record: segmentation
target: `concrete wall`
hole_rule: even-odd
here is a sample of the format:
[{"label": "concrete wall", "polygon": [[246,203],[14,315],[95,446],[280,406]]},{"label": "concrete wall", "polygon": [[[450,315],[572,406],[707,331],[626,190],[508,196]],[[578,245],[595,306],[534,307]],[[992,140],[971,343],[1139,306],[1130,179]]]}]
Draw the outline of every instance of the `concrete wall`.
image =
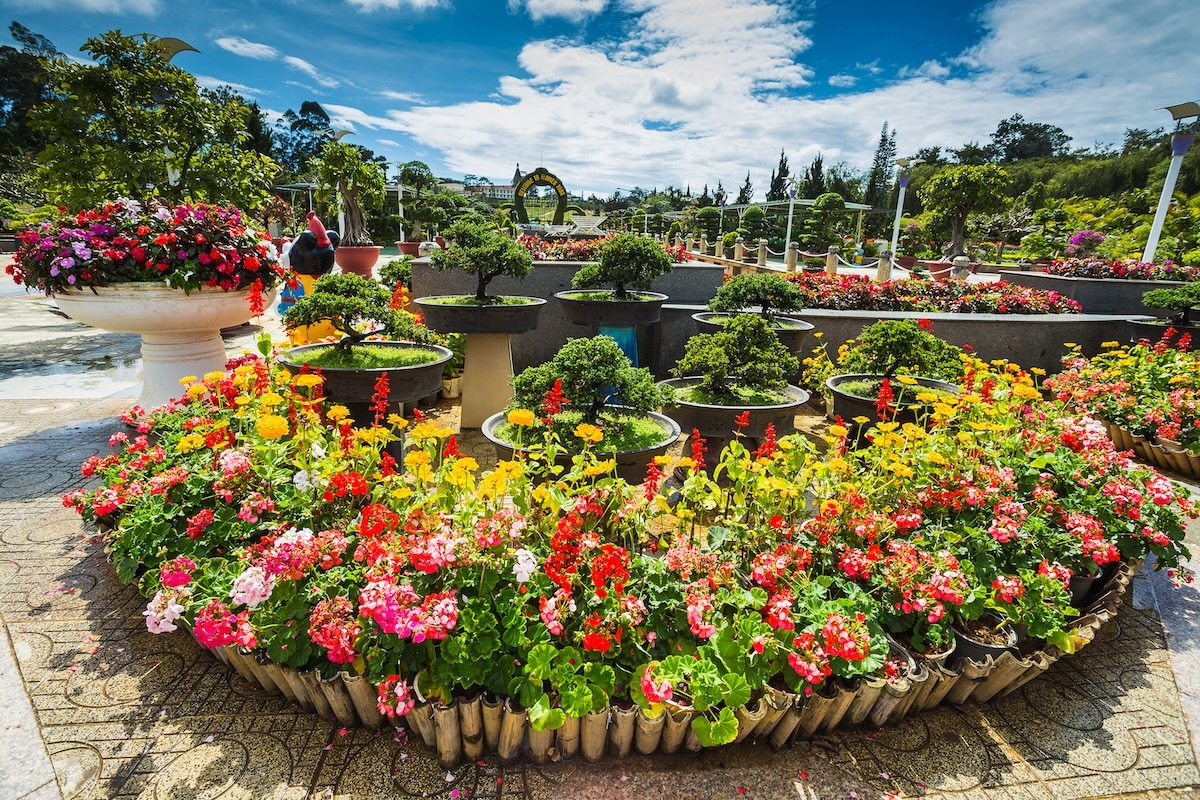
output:
[{"label": "concrete wall", "polygon": [[1169,316],[1164,310],[1143,306],[1142,296],[1145,292],[1158,288],[1177,288],[1183,286],[1182,282],[1086,278],[1052,275],[1039,272],[1022,272],[1000,271],[1001,278],[1009,282],[1044,290],[1052,290],[1079,302],[1086,313],[1092,314],[1143,315]]},{"label": "concrete wall", "polygon": [[[532,273],[526,279],[498,278],[489,283],[489,292],[497,294],[533,296],[549,300],[540,315],[538,329],[512,337],[513,363],[516,371],[548,361],[568,339],[593,335],[593,327],[573,324],[563,319],[555,293],[571,289],[571,280],[581,264],[577,262],[536,262]],[[651,289],[669,295],[669,303],[694,305],[698,307],[685,313],[664,309],[664,324],[639,329],[639,353],[656,355],[646,363],[657,374],[663,374],[657,365],[662,360],[657,355],[663,346],[663,334],[656,329],[666,324],[665,317],[681,315],[692,326],[685,337],[698,332],[689,316],[696,310],[704,310],[723,280],[723,270],[721,266],[689,263],[680,265],[654,282]],[[472,294],[475,289],[475,277],[461,271],[439,272],[430,266],[427,258],[413,261],[413,297],[450,294]],[[669,327],[673,330],[679,327],[673,321]]]}]

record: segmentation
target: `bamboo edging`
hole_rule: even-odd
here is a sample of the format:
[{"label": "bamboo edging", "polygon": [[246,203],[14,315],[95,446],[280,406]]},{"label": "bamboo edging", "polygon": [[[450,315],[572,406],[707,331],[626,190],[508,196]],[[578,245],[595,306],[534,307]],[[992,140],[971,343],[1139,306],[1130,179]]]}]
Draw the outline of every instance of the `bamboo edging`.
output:
[{"label": "bamboo edging", "polygon": [[[869,677],[852,683],[830,682],[817,687],[807,697],[765,686],[762,695],[734,712],[740,727],[735,741],[767,742],[776,750],[838,728],[884,727],[944,704],[983,702],[1017,691],[1068,653],[1048,644],[1024,658],[1010,652],[979,662],[964,659],[952,668],[940,663],[917,663],[907,676],[895,681]],[[502,763],[513,763],[524,755],[537,764],[580,756],[590,763],[637,754],[696,752],[702,747],[690,725],[694,712],[677,707],[650,718],[638,707],[613,707],[579,718],[570,717],[556,730],[534,731],[526,712],[509,699],[479,695],[446,705],[430,702],[419,703],[407,716],[397,719],[437,753],[439,764],[447,769],[494,752]],[[230,647],[206,648],[245,679],[268,694],[279,695],[341,726],[361,725],[377,731],[388,723],[376,707],[377,688],[363,676],[340,672],[327,680],[318,671],[304,672],[270,662],[261,654]],[[1093,641],[1100,627],[1115,616],[1141,562],[1124,562],[1101,593],[1075,622],[1080,648]]]},{"label": "bamboo edging", "polygon": [[1174,442],[1155,441],[1133,434],[1127,429],[1115,423],[1104,421],[1110,438],[1119,450],[1132,450],[1138,458],[1157,467],[1169,470],[1188,477],[1200,478],[1200,455],[1192,454]]}]

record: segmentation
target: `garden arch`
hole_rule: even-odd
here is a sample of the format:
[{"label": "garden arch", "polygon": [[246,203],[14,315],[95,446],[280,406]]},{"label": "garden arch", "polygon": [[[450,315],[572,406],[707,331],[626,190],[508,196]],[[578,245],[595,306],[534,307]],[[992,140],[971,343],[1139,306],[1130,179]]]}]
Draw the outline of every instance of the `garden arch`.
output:
[{"label": "garden arch", "polygon": [[514,195],[514,205],[517,215],[517,221],[522,224],[529,224],[529,219],[524,202],[525,195],[533,186],[543,185],[551,187],[557,195],[557,203],[552,224],[563,225],[567,208],[567,192],[561,180],[543,167],[539,167],[525,176],[517,186]]}]

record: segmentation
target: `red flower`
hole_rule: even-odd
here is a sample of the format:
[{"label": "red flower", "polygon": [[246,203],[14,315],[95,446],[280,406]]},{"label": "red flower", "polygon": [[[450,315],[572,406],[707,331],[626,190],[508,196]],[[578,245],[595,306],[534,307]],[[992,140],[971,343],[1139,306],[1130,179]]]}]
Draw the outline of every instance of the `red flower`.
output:
[{"label": "red flower", "polygon": [[548,426],[551,423],[554,416],[561,412],[563,405],[570,402],[563,392],[561,379],[557,379],[552,387],[546,394],[542,404],[542,410],[544,415],[543,420]]},{"label": "red flower", "polygon": [[377,427],[381,426],[384,418],[387,413],[389,404],[389,381],[388,374],[385,370],[380,375],[376,382],[370,408],[375,413],[373,426]]},{"label": "red flower", "polygon": [[582,645],[585,650],[603,653],[608,651],[612,647],[612,643],[609,637],[605,634],[597,632],[593,632],[585,635],[582,640]]},{"label": "red flower", "polygon": [[925,318],[919,318],[918,321],[918,325],[922,330],[929,331],[933,330],[933,323],[929,319]]},{"label": "red flower", "polygon": [[880,419],[885,420],[892,414],[894,395],[889,379],[885,377],[882,383],[876,400],[875,407],[876,412]]},{"label": "red flower", "polygon": [[256,278],[250,288],[249,297],[249,303],[252,316],[257,317],[262,315],[265,310],[265,300],[263,294],[263,285],[261,280]]},{"label": "red flower", "polygon": [[707,449],[705,439],[700,436],[698,429],[693,429],[691,436],[691,456],[694,462],[694,469],[701,472],[705,467],[705,461],[704,457]]},{"label": "red flower", "polygon": [[740,429],[748,426],[749,422],[750,411],[746,410],[741,414],[735,417],[734,423],[737,428]]}]

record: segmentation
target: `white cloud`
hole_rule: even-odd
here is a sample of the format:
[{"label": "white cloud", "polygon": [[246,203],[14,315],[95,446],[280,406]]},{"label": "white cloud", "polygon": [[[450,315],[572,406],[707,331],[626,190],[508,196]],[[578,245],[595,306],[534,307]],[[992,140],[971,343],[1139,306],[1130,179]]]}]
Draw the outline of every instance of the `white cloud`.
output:
[{"label": "white cloud", "polygon": [[39,10],[58,12],[114,13],[125,13],[151,15],[157,14],[161,7],[161,0],[11,0],[12,7],[20,9]]},{"label": "white cloud", "polygon": [[828,81],[829,85],[839,88],[849,88],[854,86],[857,82],[857,77],[846,74],[837,74],[829,77]]},{"label": "white cloud", "polygon": [[431,9],[446,5],[446,0],[346,0],[349,4],[355,6],[361,11],[369,12],[383,10],[395,10],[403,8],[419,11]]},{"label": "white cloud", "polygon": [[260,60],[274,60],[279,57],[279,52],[275,48],[265,44],[250,41],[240,36],[217,37],[215,44],[223,49],[240,56]]},{"label": "white cloud", "polygon": [[607,4],[607,0],[508,0],[507,6],[510,13],[517,13],[523,6],[530,17],[536,22],[551,17],[558,17],[574,22],[579,22],[602,11]]},{"label": "white cloud", "polygon": [[856,63],[855,68],[869,73],[873,75],[880,73],[883,69],[879,64],[879,58],[866,63]]},{"label": "white cloud", "polygon": [[333,78],[323,74],[311,63],[298,57],[292,56],[283,56],[281,60],[285,63],[307,75],[321,85],[327,88],[333,88],[339,86],[339,81]]},{"label": "white cloud", "polygon": [[[342,106],[339,115],[361,128],[406,132],[418,145],[441,151],[446,173],[493,174],[515,161],[534,166],[540,158],[574,190],[607,192],[616,186],[738,184],[748,169],[757,185],[764,186],[783,146],[797,172],[819,151],[828,165],[844,159],[861,167],[868,164],[884,120],[900,131],[899,150],[904,155],[926,146],[957,146],[966,141],[986,141],[998,122],[1020,112],[1028,120],[1059,125],[1080,144],[1120,141],[1126,127],[1158,127],[1168,121],[1156,107],[1194,97],[1200,52],[1189,39],[1200,26],[1200,4],[1163,0],[1146,0],[1135,6],[1123,0],[995,0],[983,10],[981,40],[952,56],[921,65],[904,77],[819,100],[803,94],[813,72],[800,60],[809,45],[808,25],[789,0],[613,0],[613,11],[633,15],[623,39],[600,42],[545,40],[527,42],[518,56],[519,70],[498,77],[494,96],[468,102],[392,110],[378,115]],[[855,64],[855,72],[883,74],[877,62]]]},{"label": "white cloud", "polygon": [[381,90],[375,93],[383,98],[395,101],[415,104],[425,102],[421,95],[415,93],[392,91],[394,90]]},{"label": "white cloud", "polygon": [[250,98],[254,99],[272,92],[263,90],[242,84],[210,76],[202,75],[195,75],[196,82],[202,87],[210,89],[214,89],[226,86],[241,94]]}]

